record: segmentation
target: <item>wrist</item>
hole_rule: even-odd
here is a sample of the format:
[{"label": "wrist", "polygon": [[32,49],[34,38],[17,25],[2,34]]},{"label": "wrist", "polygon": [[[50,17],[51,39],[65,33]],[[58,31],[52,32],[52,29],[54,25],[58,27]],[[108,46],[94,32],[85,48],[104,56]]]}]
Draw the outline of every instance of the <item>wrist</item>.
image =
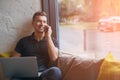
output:
[{"label": "wrist", "polygon": [[46,36],[47,40],[51,39],[51,38],[50,34],[49,36]]}]

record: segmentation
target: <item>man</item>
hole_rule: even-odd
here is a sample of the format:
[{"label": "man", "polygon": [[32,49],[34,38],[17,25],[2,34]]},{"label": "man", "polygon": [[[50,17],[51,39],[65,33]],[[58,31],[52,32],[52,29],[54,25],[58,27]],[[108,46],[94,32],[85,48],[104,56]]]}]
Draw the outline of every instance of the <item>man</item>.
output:
[{"label": "man", "polygon": [[[49,67],[48,63],[49,64],[51,62],[56,62],[56,61],[58,57],[58,51],[57,44],[54,38],[53,40],[51,37],[52,32],[51,27],[47,24],[47,20],[46,13],[44,12],[38,12],[40,11],[36,12],[33,16],[32,24],[34,28],[34,31],[32,35],[25,37],[19,40],[15,49],[15,52],[10,56],[15,57],[31,56],[35,56],[37,57],[38,65],[39,72],[43,72],[42,73],[39,80],[61,80],[61,72],[59,68],[57,67]],[[26,79],[21,79],[24,80],[38,80],[35,78],[24,78]]]}]

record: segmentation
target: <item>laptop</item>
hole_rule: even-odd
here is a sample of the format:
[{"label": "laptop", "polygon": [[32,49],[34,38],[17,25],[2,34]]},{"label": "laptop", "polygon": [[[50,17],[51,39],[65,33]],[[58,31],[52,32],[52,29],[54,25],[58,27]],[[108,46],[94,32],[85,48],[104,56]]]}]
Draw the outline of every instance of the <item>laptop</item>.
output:
[{"label": "laptop", "polygon": [[8,58],[0,58],[0,60],[2,71],[2,75],[5,77],[21,77],[19,78],[28,77],[38,77],[38,69],[36,57],[12,57]]}]

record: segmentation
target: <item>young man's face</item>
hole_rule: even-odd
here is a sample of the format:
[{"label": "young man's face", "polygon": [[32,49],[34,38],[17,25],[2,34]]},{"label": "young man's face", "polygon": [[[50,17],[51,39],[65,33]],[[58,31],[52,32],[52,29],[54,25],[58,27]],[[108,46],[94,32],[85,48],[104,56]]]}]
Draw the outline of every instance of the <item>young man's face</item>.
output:
[{"label": "young man's face", "polygon": [[45,27],[47,24],[47,17],[45,16],[35,16],[35,18],[32,24],[33,24],[35,32],[41,33],[45,31]]}]

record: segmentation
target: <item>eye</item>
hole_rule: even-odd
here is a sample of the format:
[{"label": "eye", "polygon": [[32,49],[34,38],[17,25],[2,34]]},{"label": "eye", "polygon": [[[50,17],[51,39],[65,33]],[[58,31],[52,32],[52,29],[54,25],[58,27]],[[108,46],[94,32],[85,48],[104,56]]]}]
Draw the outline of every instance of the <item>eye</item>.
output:
[{"label": "eye", "polygon": [[37,23],[41,23],[41,21],[40,20],[36,20],[33,22]]},{"label": "eye", "polygon": [[47,23],[47,21],[42,21],[45,23]]}]

